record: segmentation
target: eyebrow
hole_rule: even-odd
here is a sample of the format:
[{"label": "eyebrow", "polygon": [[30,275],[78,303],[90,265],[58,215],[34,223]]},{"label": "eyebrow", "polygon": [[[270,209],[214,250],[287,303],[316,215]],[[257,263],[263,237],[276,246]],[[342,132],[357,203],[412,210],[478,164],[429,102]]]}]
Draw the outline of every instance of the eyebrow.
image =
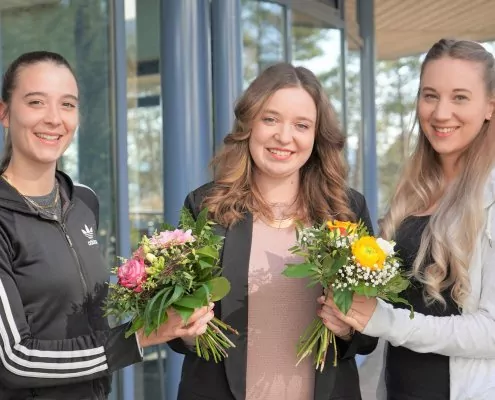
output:
[{"label": "eyebrow", "polygon": [[[452,90],[454,91],[452,92],[464,92],[473,93],[470,90],[461,88],[457,88]],[[434,88],[426,86],[422,88],[422,91],[431,90],[429,91],[437,92]]]},{"label": "eyebrow", "polygon": [[[48,97],[48,96],[46,93],[42,92],[29,92],[23,96],[25,98],[33,96],[37,96]],[[61,97],[65,98],[69,98],[77,102],[79,101],[78,97],[71,94],[66,94]]]},{"label": "eyebrow", "polygon": [[[312,119],[307,117],[301,116],[299,116],[295,118],[299,120],[304,120],[308,122],[312,123],[316,122]],[[267,109],[263,111],[265,112],[264,113],[274,114],[272,115],[280,116],[280,112],[279,114],[277,111],[269,109]]]}]

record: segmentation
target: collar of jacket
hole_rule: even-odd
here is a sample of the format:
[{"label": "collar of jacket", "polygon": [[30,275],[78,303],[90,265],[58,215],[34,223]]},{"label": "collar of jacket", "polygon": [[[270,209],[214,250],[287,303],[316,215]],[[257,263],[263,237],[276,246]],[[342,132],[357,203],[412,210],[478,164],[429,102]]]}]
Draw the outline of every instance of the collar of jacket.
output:
[{"label": "collar of jacket", "polygon": [[[30,214],[37,215],[38,213],[30,207],[28,205],[21,195],[6,181],[4,179],[0,179],[0,208],[8,209],[8,210]],[[59,182],[63,199],[71,201],[73,197],[74,189],[73,191],[74,186],[72,181],[69,176],[61,171],[56,170],[56,177]]]}]

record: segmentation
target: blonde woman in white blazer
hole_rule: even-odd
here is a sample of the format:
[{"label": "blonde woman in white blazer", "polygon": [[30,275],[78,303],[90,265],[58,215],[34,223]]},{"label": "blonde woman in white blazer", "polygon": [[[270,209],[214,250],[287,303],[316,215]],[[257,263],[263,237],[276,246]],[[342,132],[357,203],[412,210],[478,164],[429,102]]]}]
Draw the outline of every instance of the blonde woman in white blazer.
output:
[{"label": "blonde woman in white blazer", "polygon": [[495,127],[492,116],[495,105],[495,79],[494,56],[477,43],[442,39],[429,50],[422,65],[417,110],[419,132],[417,145],[403,172],[387,213],[381,222],[382,236],[396,241],[399,254],[404,260],[404,268],[410,273],[412,284],[403,294],[415,307],[415,318],[409,319],[409,310],[392,305],[380,300],[356,296],[347,315],[341,314],[329,298],[321,313],[329,328],[343,322],[364,334],[385,339],[388,343],[385,360],[384,387],[379,398],[390,400],[495,400],[495,243]]}]

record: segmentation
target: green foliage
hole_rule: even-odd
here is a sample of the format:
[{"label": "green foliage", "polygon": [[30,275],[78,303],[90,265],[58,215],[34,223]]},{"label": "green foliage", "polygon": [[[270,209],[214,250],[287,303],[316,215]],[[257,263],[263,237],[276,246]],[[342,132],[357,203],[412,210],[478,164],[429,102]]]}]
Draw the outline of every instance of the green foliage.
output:
[{"label": "green foliage", "polygon": [[333,293],[333,299],[338,308],[345,314],[348,312],[351,307],[353,298],[353,291],[345,289],[343,290],[335,290]]},{"label": "green foliage", "polygon": [[[112,315],[118,319],[131,319],[132,323],[126,334],[128,336],[140,329],[144,329],[144,334],[149,335],[168,320],[168,313],[171,308],[178,313],[185,323],[196,309],[220,300],[230,292],[230,282],[225,278],[220,276],[220,250],[223,245],[223,238],[214,234],[212,227],[214,223],[208,220],[208,210],[201,210],[196,219],[187,208],[181,210],[178,228],[171,226],[165,231],[157,232],[150,237],[144,236],[139,243],[139,247],[130,259],[134,262],[144,263],[143,282],[135,280],[133,284],[119,282],[110,285],[110,292],[105,305],[106,315]],[[204,339],[198,340],[199,351],[203,357],[209,358],[211,353],[216,362],[226,356],[225,348],[234,346],[219,329],[232,329],[215,318],[208,327]],[[114,269],[114,273],[118,274],[120,268],[124,268],[128,260],[124,259],[122,265]]]},{"label": "green foliage", "polygon": [[[321,284],[328,296],[332,296],[335,305],[345,315],[351,309],[354,293],[370,297],[380,297],[393,302],[408,303],[397,295],[407,288],[410,282],[400,274],[400,261],[393,250],[394,243],[371,237],[363,222],[353,223],[342,221],[330,221],[309,228],[297,224],[296,231],[297,244],[290,249],[291,253],[302,255],[303,261],[298,264],[287,264],[282,274],[290,278],[309,278],[309,286]],[[316,368],[321,371],[324,367],[329,344],[334,343],[334,366],[337,362],[335,335],[325,327],[320,318],[316,318],[300,338],[297,347],[298,363],[308,356],[314,354]]]},{"label": "green foliage", "polygon": [[303,263],[299,264],[288,264],[286,269],[282,273],[284,276],[292,278],[305,278],[309,277],[314,276],[317,269],[315,265],[311,263]]}]

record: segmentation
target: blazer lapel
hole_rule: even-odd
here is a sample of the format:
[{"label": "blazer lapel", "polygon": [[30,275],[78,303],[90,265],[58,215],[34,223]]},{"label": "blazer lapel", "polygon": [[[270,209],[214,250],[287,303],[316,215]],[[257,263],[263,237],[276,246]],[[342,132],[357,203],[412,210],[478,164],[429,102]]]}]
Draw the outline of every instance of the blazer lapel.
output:
[{"label": "blazer lapel", "polygon": [[236,400],[244,400],[246,391],[247,339],[248,313],[248,291],[247,287],[252,234],[252,223],[253,219],[251,214],[246,214],[245,218],[227,230],[224,245],[222,264],[222,275],[231,282],[231,291],[221,302],[221,316],[223,321],[239,331],[239,336],[231,335],[230,337],[237,347],[228,351],[229,355],[225,360],[225,369],[230,388]]}]

